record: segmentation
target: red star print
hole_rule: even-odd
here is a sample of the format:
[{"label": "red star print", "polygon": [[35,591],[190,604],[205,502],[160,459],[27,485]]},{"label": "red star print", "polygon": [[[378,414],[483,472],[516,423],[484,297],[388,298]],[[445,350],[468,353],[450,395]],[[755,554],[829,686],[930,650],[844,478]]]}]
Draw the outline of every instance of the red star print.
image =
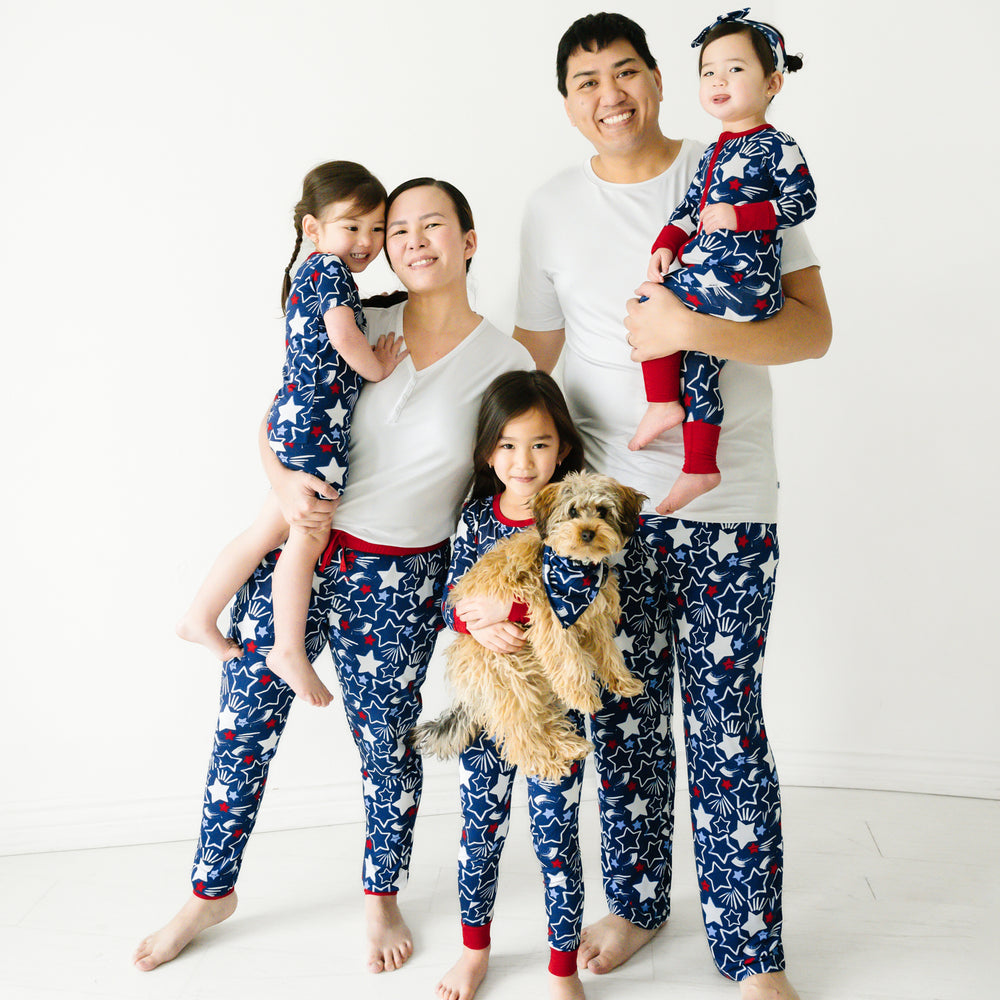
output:
[{"label": "red star print", "polygon": [[700,791],[697,786],[696,786],[692,788],[693,795],[696,797],[700,797]]},{"label": "red star print", "polygon": [[763,645],[765,641],[765,637],[766,636],[762,635],[758,637],[757,643],[759,647],[763,646]]},{"label": "red star print", "polygon": [[366,594],[371,593],[371,588],[369,585],[365,584],[361,587],[362,594]]},{"label": "red star print", "polygon": [[771,242],[771,238],[769,234],[766,233],[762,235],[761,240],[762,245],[767,245]]},{"label": "red star print", "polygon": [[[371,850],[373,847],[373,841],[369,838],[368,838],[365,845],[367,850]],[[464,836],[464,832],[463,830],[463,834]]]},{"label": "red star print", "polygon": [[706,892],[710,892],[710,885],[707,880],[703,880],[700,885],[702,891]]},{"label": "red star print", "polygon": [[728,779],[724,779],[721,784],[726,791],[731,790],[732,786],[732,782]]},{"label": "red star print", "polygon": [[732,190],[738,190],[741,185],[739,180],[735,178],[730,180],[729,185]]},{"label": "red star print", "polygon": [[234,739],[235,734],[231,731],[227,731],[223,734],[226,740],[230,740]]},{"label": "red star print", "polygon": [[251,653],[255,652],[257,647],[256,643],[252,641],[248,641],[245,645],[247,652]]},{"label": "red star print", "polygon": [[318,426],[311,427],[311,434],[316,437],[320,436],[322,433],[322,428]]},{"label": "red star print", "polygon": [[267,729],[268,728],[274,728],[276,724],[275,720],[273,719],[269,719],[266,724]]},{"label": "red star print", "polygon": [[732,658],[727,658],[724,662],[724,666],[726,670],[732,670],[734,667],[734,662]]},{"label": "red star print", "polygon": [[718,589],[715,585],[710,585],[706,592],[708,596],[712,597],[716,596]]},{"label": "red star print", "polygon": [[693,400],[693,397],[689,394],[685,394],[684,401],[686,407],[690,407]]},{"label": "red star print", "polygon": [[632,781],[628,783],[627,787],[629,791],[634,791],[636,787],[636,781]]},{"label": "red star print", "polygon": [[809,172],[806,166],[804,164],[797,167],[797,172],[802,176],[807,176]]},{"label": "red star print", "polygon": [[773,922],[774,918],[773,913],[767,913],[764,918],[765,922],[769,924]]},{"label": "red star print", "polygon": [[635,866],[635,871],[640,872],[644,871],[644,866],[641,862]]},{"label": "red star print", "polygon": [[297,305],[299,300],[299,297],[297,293],[291,297],[291,304],[293,305]]},{"label": "red star print", "polygon": [[330,444],[320,444],[321,451],[325,453],[332,451],[333,446]]},{"label": "red star print", "polygon": [[342,619],[340,622],[340,626],[342,630],[348,630],[350,626],[347,619]]},{"label": "red star print", "polygon": [[226,803],[221,803],[219,807],[220,811],[224,812],[228,812],[229,808],[228,804]]},{"label": "red star print", "polygon": [[560,868],[562,867],[562,862],[558,859],[554,859],[552,862],[553,867]]},{"label": "red star print", "polygon": [[252,755],[246,755],[244,758],[244,763],[249,765],[253,763],[254,759]]},{"label": "red star print", "polygon": [[764,545],[768,548],[772,546],[772,540],[768,535],[764,540]]},{"label": "red star print", "polygon": [[753,843],[749,845],[749,851],[752,853],[757,853],[759,849],[757,843]]},{"label": "red star print", "polygon": [[286,384],[286,388],[289,393],[294,392],[296,388],[296,384],[292,383]]},{"label": "red star print", "polygon": [[265,673],[260,677],[258,682],[263,685],[269,684],[271,680],[271,675]]},{"label": "red star print", "polygon": [[757,299],[755,302],[755,308],[762,310],[766,307],[766,301],[762,299]]},{"label": "red star print", "polygon": [[617,741],[611,740],[609,740],[607,744],[608,748],[610,749],[614,749],[617,745]]},{"label": "red star print", "polygon": [[369,635],[365,637],[365,643],[370,646],[374,645],[375,639],[373,635]]},{"label": "red star print", "polygon": [[738,538],[737,543],[740,547],[745,547],[748,543],[748,537],[745,535],[743,535]]},{"label": "red star print", "polygon": [[318,276],[318,271],[314,270],[310,276],[311,280],[315,282],[317,280]]},{"label": "red star print", "polygon": [[233,831],[232,836],[233,839],[238,839],[243,833],[242,829],[237,829]]},{"label": "red star print", "polygon": [[689,293],[685,296],[685,300],[689,303],[693,305],[700,305],[700,302],[695,295]]},{"label": "red star print", "polygon": [[743,280],[744,275],[741,273],[734,273],[732,276],[734,282],[738,283]]}]

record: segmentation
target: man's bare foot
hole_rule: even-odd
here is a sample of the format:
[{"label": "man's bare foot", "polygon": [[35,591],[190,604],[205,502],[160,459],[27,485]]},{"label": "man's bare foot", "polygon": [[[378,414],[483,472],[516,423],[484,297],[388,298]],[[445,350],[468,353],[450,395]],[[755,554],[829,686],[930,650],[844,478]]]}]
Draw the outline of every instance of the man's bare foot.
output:
[{"label": "man's bare foot", "polygon": [[243,656],[243,649],[235,640],[222,634],[214,620],[208,620],[190,608],[176,625],[176,634],[186,641],[202,644],[214,655],[225,661]]},{"label": "man's bare foot", "polygon": [[609,914],[597,922],[583,929],[581,942],[578,954],[578,969],[586,969],[598,975],[607,973],[626,962],[656,935],[660,928],[644,929],[615,914]]},{"label": "man's bare foot", "polygon": [[577,973],[570,976],[559,976],[549,973],[549,992],[550,1000],[585,1000],[584,988]]},{"label": "man's bare foot", "polygon": [[686,414],[684,406],[678,401],[671,402],[649,402],[635,434],[628,444],[628,448],[633,451],[640,450],[653,441],[661,434],[671,429],[684,421]]},{"label": "man's bare foot", "polygon": [[373,973],[398,970],[411,956],[413,951],[412,936],[401,914],[395,895],[365,895],[365,911],[369,949],[367,967]]},{"label": "man's bare foot", "polygon": [[313,706],[324,707],[332,702],[333,696],[317,675],[304,650],[283,649],[277,646],[266,657],[267,668],[290,686],[297,696]]},{"label": "man's bare foot", "polygon": [[490,948],[474,949],[463,947],[463,952],[456,964],[443,976],[436,989],[436,995],[443,1000],[470,1000],[474,997],[486,974],[489,960]]},{"label": "man's bare foot", "polygon": [[145,938],[136,949],[132,957],[134,965],[141,971],[150,971],[175,958],[199,933],[231,916],[237,906],[237,898],[235,892],[218,899],[208,899],[192,896],[170,922],[159,930]]},{"label": "man's bare foot", "polygon": [[717,487],[721,481],[720,473],[697,474],[681,472],[668,495],[656,508],[657,513],[664,515],[672,514],[699,496]]},{"label": "man's bare foot", "polygon": [[740,982],[740,1000],[799,1000],[799,995],[789,982],[784,972],[763,973],[751,976]]}]

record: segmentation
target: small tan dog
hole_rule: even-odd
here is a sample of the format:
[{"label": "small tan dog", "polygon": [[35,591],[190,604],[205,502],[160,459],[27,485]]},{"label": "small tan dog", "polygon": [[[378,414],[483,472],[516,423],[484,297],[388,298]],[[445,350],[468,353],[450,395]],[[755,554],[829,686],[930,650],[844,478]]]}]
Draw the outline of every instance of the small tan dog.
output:
[{"label": "small tan dog", "polygon": [[[448,677],[457,694],[453,705],[439,718],[416,726],[407,742],[423,752],[442,757],[452,757],[467,747],[483,728],[508,762],[549,781],[567,774],[573,761],[585,757],[594,747],[578,733],[567,716],[567,708],[590,714],[602,707],[598,684],[621,697],[635,697],[644,687],[627,669],[613,636],[621,613],[616,574],[599,564],[622,549],[636,528],[644,496],[608,477],[576,472],[540,490],[531,507],[536,526],[505,538],[466,573],[448,596],[451,604],[467,596],[484,595],[508,601],[515,597],[528,605],[529,622],[523,647],[515,653],[498,653],[486,648],[470,635],[460,635],[448,649]],[[547,545],[558,555],[591,564],[604,578],[595,599],[572,624],[565,628],[551,605],[543,581],[543,551]]]}]

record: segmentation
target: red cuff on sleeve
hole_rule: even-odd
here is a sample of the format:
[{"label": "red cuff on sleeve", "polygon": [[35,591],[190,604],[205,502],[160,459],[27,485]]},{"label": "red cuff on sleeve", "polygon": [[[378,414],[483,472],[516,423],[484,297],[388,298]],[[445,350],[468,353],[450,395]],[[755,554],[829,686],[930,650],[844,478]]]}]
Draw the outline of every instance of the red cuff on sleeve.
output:
[{"label": "red cuff on sleeve", "polygon": [[716,456],[721,426],[699,421],[688,421],[683,424],[684,460],[682,471],[686,473],[695,474],[718,473],[719,469],[716,460]]},{"label": "red cuff on sleeve", "polygon": [[739,205],[734,205],[737,221],[736,231],[743,232],[758,230],[772,230],[777,228],[777,220],[773,204],[769,201],[756,203],[750,203]]},{"label": "red cuff on sleeve", "polygon": [[652,359],[641,364],[647,402],[673,402],[679,400],[679,392],[681,351],[662,358]]},{"label": "red cuff on sleeve", "polygon": [[512,604],[507,620],[513,623],[521,624],[525,624],[529,623],[528,606],[526,603],[520,602],[515,600]]},{"label": "red cuff on sleeve", "polygon": [[653,245],[650,252],[652,253],[661,248],[665,248],[669,249],[673,252],[675,257],[682,246],[689,238],[689,234],[679,227],[674,225],[668,225],[663,228]]},{"label": "red cuff on sleeve", "polygon": [[452,614],[453,623],[452,627],[453,631],[464,634],[470,634],[468,626],[466,624],[458,614],[459,613],[453,611]]}]

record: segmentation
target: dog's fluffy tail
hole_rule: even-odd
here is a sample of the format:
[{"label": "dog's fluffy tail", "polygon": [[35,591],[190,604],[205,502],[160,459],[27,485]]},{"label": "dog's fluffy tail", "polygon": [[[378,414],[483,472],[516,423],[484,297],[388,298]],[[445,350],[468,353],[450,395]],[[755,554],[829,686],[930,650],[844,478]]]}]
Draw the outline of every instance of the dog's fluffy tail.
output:
[{"label": "dog's fluffy tail", "polygon": [[458,755],[475,739],[481,728],[465,704],[458,702],[436,719],[419,724],[408,735],[406,741],[410,747],[423,753],[443,758],[450,758]]}]

